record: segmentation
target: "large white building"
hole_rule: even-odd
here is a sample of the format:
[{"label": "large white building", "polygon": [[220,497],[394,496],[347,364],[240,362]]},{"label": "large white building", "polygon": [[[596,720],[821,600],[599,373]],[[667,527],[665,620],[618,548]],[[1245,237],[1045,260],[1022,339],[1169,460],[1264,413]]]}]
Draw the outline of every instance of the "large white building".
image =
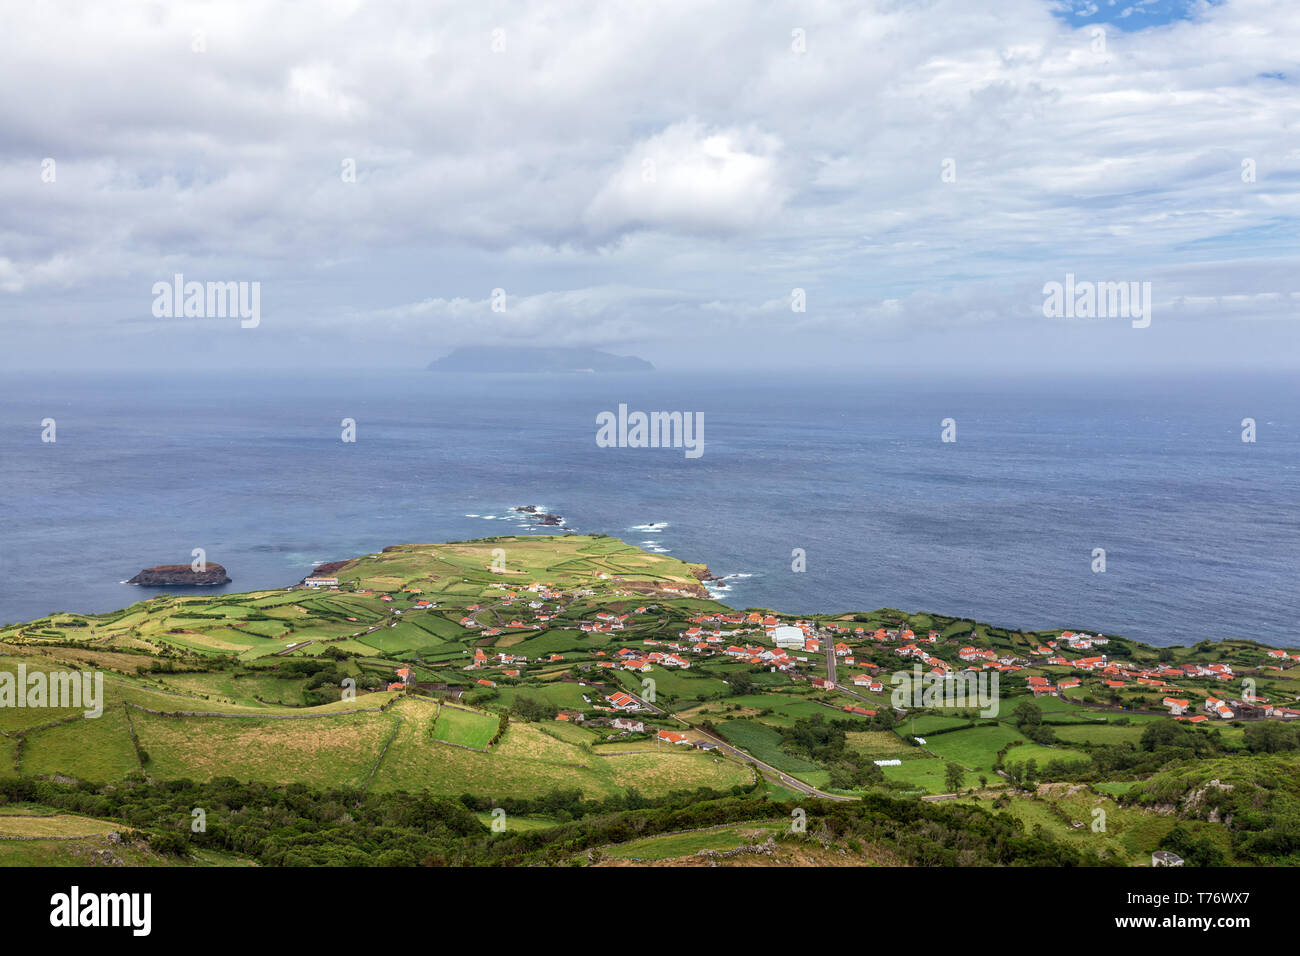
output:
[{"label": "large white building", "polygon": [[770,635],[777,647],[784,648],[796,647],[802,649],[805,644],[805,635],[800,628],[788,625],[781,625],[771,630]]}]

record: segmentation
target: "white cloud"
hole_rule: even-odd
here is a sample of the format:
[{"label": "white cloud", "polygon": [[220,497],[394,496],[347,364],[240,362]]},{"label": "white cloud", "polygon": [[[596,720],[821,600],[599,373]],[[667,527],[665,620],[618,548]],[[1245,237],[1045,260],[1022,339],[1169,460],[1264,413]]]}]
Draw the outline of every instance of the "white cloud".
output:
[{"label": "white cloud", "polygon": [[780,180],[777,158],[779,143],[775,137],[752,130],[724,129],[709,130],[696,120],[685,120],[635,144],[590,203],[584,219],[599,236],[623,229],[656,228],[692,233],[732,233],[757,229],[771,220],[779,211],[787,192]]},{"label": "white cloud", "polygon": [[[266,343],[333,321],[356,361],[411,361],[388,335],[424,335],[403,303],[421,303],[460,339],[495,336],[501,327],[476,312],[493,287],[507,287],[520,306],[508,328],[578,345],[686,341],[693,352],[739,348],[784,358],[796,336],[905,340],[948,315],[973,328],[1032,318],[1034,289],[1065,273],[1174,277],[1184,302],[1240,294],[1247,304],[1217,313],[1294,321],[1290,287],[1269,277],[1300,270],[1294,239],[1300,214],[1300,104],[1294,60],[1300,29],[1289,0],[1239,0],[1203,8],[1197,19],[1130,33],[1109,30],[1104,53],[1093,52],[1090,33],[1054,18],[1049,0],[1005,0],[996,13],[966,0],[858,3],[553,4],[323,3],[182,3],[8,4],[0,13],[0,322],[13,363],[30,326],[47,320],[78,328],[59,347],[131,362],[141,346],[120,330],[148,312],[150,283],[172,273],[263,282],[267,333],[248,361],[282,361]],[[148,343],[158,363],[189,360],[192,345],[168,326]],[[753,305],[784,302],[794,286],[808,289],[810,312],[798,317]],[[57,182],[40,181],[42,158],[58,160]],[[357,183],[341,181],[343,159],[356,159]],[[791,50],[792,28],[806,31],[806,53]],[[1241,181],[1244,158],[1257,163],[1257,182]],[[496,27],[506,30],[504,53],[489,46]],[[955,162],[956,182],[940,180],[944,159]],[[1033,351],[1037,327],[1024,329],[1023,349]],[[193,31],[204,31],[205,52],[192,52]]]}]

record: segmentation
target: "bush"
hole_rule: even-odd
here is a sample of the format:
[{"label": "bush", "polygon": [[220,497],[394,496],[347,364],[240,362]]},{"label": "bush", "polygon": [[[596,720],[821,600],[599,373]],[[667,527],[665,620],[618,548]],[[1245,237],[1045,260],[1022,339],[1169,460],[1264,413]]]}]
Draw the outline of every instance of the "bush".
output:
[{"label": "bush", "polygon": [[183,857],[189,855],[189,843],[185,837],[177,833],[169,831],[151,833],[148,837],[148,844],[151,850],[162,854]]}]

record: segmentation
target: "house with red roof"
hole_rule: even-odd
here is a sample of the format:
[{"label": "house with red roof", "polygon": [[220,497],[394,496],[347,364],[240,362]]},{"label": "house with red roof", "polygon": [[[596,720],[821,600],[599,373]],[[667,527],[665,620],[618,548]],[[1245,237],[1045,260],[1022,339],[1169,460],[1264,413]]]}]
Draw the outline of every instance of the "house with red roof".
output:
[{"label": "house with red roof", "polygon": [[1204,707],[1207,712],[1215,715],[1222,719],[1234,719],[1234,713],[1227,703],[1217,698],[1207,696]]}]

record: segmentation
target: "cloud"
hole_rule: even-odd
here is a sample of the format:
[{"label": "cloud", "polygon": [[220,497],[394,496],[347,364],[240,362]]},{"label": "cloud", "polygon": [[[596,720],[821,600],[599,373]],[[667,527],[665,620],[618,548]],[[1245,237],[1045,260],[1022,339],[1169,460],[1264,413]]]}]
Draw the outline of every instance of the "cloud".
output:
[{"label": "cloud", "polygon": [[655,228],[688,233],[721,234],[743,232],[761,227],[779,213],[787,192],[780,180],[777,158],[779,140],[754,130],[707,129],[695,119],[678,122],[633,146],[587,207],[585,220],[598,236],[628,229]]},{"label": "cloud", "polygon": [[[488,341],[532,345],[613,345],[635,340],[651,340],[673,335],[698,317],[700,305],[679,294],[663,290],[614,286],[585,288],[516,296],[501,290],[502,295],[473,299],[430,298],[375,312],[345,317],[340,322],[361,324],[367,328],[384,325],[404,335],[424,333],[430,337],[429,346],[445,348]],[[647,334],[639,319],[644,314],[654,314],[662,321],[662,334]]]},{"label": "cloud", "polygon": [[[411,361],[397,335],[426,336],[421,319],[464,343],[506,333],[603,346],[677,343],[684,360],[738,354],[775,361],[838,341],[930,347],[929,335],[983,335],[993,356],[1006,322],[1032,323],[1036,289],[1067,272],[1165,282],[1169,306],[1245,295],[1245,307],[1207,308],[1197,327],[1267,316],[1272,326],[1296,321],[1284,273],[1299,274],[1300,159],[1294,61],[1300,30],[1288,0],[1195,4],[1094,42],[1093,23],[1122,9],[1103,5],[1087,24],[1063,16],[1053,0],[1005,0],[996,14],[962,0],[750,4],[734,0],[685,5],[322,2],[307,17],[295,3],[181,3],[8,4],[0,15],[0,327],[12,365],[54,354],[32,329],[58,323],[57,349],[71,362],[196,362],[192,329],[157,325],[147,342],[123,330],[148,320],[151,283],[179,271],[202,280],[262,281],[265,317],[257,340],[232,339],[245,363],[285,363],[323,326],[337,329],[353,362],[383,364]],[[1057,333],[1022,325],[1019,353],[1058,356]],[[797,316],[778,307],[796,286],[808,290],[809,312]],[[483,306],[499,286],[519,308],[503,318]],[[1227,340],[1207,336],[1186,355],[1222,355]],[[1282,340],[1251,345],[1254,355],[1278,356]],[[57,161],[57,179],[42,180],[43,159]]]}]

